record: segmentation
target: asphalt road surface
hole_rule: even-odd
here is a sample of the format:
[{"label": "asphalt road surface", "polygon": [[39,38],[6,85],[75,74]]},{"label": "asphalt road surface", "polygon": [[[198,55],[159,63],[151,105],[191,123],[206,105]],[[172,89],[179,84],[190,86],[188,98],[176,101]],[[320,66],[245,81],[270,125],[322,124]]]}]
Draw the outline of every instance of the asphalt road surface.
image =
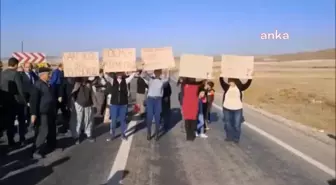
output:
[{"label": "asphalt road surface", "polygon": [[[116,185],[120,184],[131,185],[328,185],[329,180],[335,179],[335,145],[323,143],[287,127],[249,109],[245,109],[245,116],[246,122],[243,126],[241,143],[237,145],[224,141],[223,125],[220,107],[216,106],[213,110],[212,117],[213,121],[210,125],[207,139],[198,138],[193,142],[185,142],[185,134],[183,130],[179,105],[177,95],[179,91],[174,81],[172,81],[172,119],[171,128],[167,133],[163,133],[159,141],[146,141],[146,130],[141,120],[133,120],[128,123],[129,137],[127,141],[117,139],[112,142],[105,142],[108,135],[108,125],[100,124],[95,127],[96,143],[85,141],[79,145],[74,145],[69,136],[59,136],[60,148],[50,154],[44,159],[37,161],[26,158],[29,152],[28,147],[16,150],[1,158],[0,165],[0,185]],[[132,91],[136,90],[134,80],[132,84]],[[217,106],[221,99],[220,95],[216,99]]]}]

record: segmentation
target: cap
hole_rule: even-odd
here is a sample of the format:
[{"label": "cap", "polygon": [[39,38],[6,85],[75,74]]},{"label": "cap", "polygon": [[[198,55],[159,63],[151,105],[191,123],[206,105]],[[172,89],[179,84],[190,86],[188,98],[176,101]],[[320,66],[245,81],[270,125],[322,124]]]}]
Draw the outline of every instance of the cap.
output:
[{"label": "cap", "polygon": [[51,69],[46,67],[41,67],[41,69],[40,67],[38,71],[40,75],[42,73],[47,73],[51,72]]}]

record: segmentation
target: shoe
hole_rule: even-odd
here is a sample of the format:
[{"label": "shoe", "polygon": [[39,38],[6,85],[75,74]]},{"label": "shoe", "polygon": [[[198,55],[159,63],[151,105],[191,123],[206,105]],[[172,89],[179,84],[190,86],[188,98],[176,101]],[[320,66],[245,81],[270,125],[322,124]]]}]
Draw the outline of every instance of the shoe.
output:
[{"label": "shoe", "polygon": [[94,139],[91,135],[89,138],[88,136],[88,140],[90,143],[94,143],[95,141],[95,137]]},{"label": "shoe", "polygon": [[151,135],[149,134],[148,133],[147,138],[148,141],[151,140]]},{"label": "shoe", "polygon": [[122,135],[121,138],[123,140],[127,141],[127,136],[126,135]]},{"label": "shoe", "polygon": [[33,154],[33,158],[37,160],[44,158],[45,157],[40,154],[41,153],[36,152],[34,153]]},{"label": "shoe", "polygon": [[209,137],[205,134],[203,133],[199,135],[201,138],[207,138]]},{"label": "shoe", "polygon": [[112,137],[107,138],[106,141],[109,142],[114,140],[114,137],[110,136]]},{"label": "shoe", "polygon": [[232,142],[232,139],[226,138],[225,137],[225,141],[228,142]]},{"label": "shoe", "polygon": [[80,144],[80,142],[79,138],[75,138],[75,143],[76,145]]},{"label": "shoe", "polygon": [[155,134],[155,140],[158,141],[159,139],[159,134]]},{"label": "shoe", "polygon": [[205,130],[207,130],[207,131],[211,129],[208,127],[206,127]]},{"label": "shoe", "polygon": [[198,137],[199,137],[199,136],[198,132],[195,132],[195,136]]}]

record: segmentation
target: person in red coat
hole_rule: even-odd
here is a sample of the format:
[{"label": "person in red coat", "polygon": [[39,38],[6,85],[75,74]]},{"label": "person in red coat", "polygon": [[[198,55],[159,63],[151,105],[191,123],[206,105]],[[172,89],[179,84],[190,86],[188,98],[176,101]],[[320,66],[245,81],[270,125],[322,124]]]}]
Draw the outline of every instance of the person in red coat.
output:
[{"label": "person in red coat", "polygon": [[197,124],[198,106],[198,91],[200,86],[203,82],[204,81],[197,82],[195,78],[185,78],[183,82],[183,100],[182,109],[183,117],[185,121],[186,138],[188,141],[192,141],[196,138],[195,133]]}]

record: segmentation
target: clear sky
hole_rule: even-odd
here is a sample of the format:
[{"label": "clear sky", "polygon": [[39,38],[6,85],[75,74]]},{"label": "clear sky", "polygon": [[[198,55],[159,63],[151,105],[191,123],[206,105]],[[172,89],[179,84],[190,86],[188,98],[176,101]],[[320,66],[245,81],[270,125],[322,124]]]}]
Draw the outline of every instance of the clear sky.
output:
[{"label": "clear sky", "polygon": [[[67,51],[100,51],[104,48],[113,48],[134,47],[138,49],[142,47],[150,47],[173,46],[175,55],[183,53],[208,54],[270,54],[322,49],[335,47],[335,0],[204,0],[70,0],[1,0],[1,57],[9,57],[13,51],[21,51],[21,41],[24,40],[24,50],[34,52],[44,52],[49,56],[56,56]],[[274,33],[276,29],[279,33],[289,33],[289,40],[260,40],[260,33]]]}]

